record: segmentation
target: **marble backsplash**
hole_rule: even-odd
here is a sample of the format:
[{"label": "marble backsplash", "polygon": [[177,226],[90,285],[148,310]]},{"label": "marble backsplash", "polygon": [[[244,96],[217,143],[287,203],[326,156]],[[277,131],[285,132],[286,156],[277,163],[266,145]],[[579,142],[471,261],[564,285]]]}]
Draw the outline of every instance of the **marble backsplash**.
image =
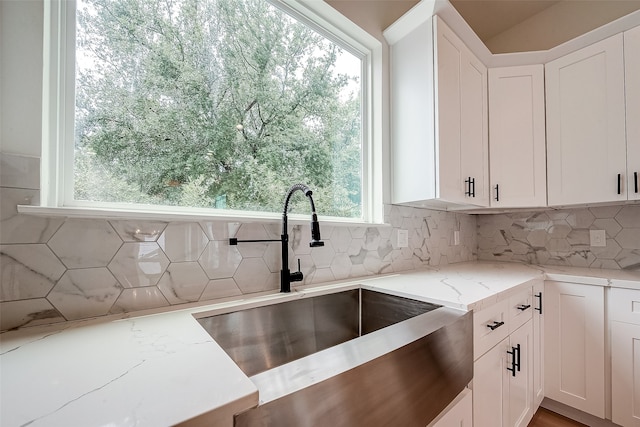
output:
[{"label": "marble backsplash", "polygon": [[[478,260],[523,262],[541,264],[613,269],[640,270],[640,203],[621,206],[598,207],[489,215],[481,215],[477,216],[478,236]],[[606,246],[590,246],[590,230],[605,230]]]},{"label": "marble backsplash", "polygon": [[[17,204],[39,204],[39,159],[2,153],[0,176],[0,330],[96,317],[148,309],[213,300],[279,289],[280,243],[242,243],[234,247],[228,244],[228,237],[243,239],[278,239],[281,232],[279,223],[228,221],[172,222],[156,221],[85,219],[23,215],[17,212]],[[295,270],[300,259],[305,281],[291,285],[311,284],[409,270],[429,265],[440,265],[476,259],[476,217],[469,215],[396,206],[385,206],[385,218],[389,226],[349,226],[320,224],[325,247],[309,248],[309,225],[290,225],[290,269]],[[397,233],[401,228],[409,231],[409,247],[397,248]],[[460,245],[453,245],[453,230],[460,230]]]}]

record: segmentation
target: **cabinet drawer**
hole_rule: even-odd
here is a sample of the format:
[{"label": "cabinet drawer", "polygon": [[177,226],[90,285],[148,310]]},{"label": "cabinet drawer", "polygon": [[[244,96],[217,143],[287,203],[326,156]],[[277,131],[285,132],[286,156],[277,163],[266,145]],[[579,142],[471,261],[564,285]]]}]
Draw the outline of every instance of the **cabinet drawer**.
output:
[{"label": "cabinet drawer", "polygon": [[513,332],[532,318],[533,305],[532,298],[532,291],[530,287],[509,298],[509,332]]},{"label": "cabinet drawer", "polygon": [[640,325],[640,290],[636,290],[619,288],[610,288],[609,293],[609,314],[611,320],[618,321]]},{"label": "cabinet drawer", "polygon": [[496,304],[474,313],[474,361],[509,335],[509,300],[504,300]]}]

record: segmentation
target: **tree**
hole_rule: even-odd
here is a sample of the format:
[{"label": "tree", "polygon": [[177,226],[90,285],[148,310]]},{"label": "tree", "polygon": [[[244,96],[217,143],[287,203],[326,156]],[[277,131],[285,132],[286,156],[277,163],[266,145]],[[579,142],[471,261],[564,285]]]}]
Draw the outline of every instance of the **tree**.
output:
[{"label": "tree", "polygon": [[[89,0],[78,10],[78,76],[76,80],[76,153],[92,153],[91,160],[101,168],[80,168],[90,175],[96,169],[109,170],[111,178],[139,191],[139,201],[167,204],[184,204],[215,207],[216,203],[230,209],[280,211],[285,190],[293,183],[304,182],[314,189],[320,214],[353,217],[361,216],[360,92],[344,95],[359,77],[340,74],[334,69],[342,48],[263,0]],[[76,196],[103,201],[104,192],[91,193],[82,182],[92,178],[79,173]]]}]

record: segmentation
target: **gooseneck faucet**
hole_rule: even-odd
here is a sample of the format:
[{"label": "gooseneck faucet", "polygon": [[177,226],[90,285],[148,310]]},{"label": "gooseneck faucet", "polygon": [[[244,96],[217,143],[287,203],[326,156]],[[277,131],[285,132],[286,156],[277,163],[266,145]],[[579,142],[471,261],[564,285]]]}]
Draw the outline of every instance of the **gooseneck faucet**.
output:
[{"label": "gooseneck faucet", "polygon": [[324,242],[321,240],[320,229],[311,190],[305,184],[294,184],[288,191],[285,198],[282,220],[282,231],[280,239],[239,240],[236,238],[229,238],[229,245],[236,245],[241,242],[281,242],[281,249],[282,267],[280,275],[280,292],[289,293],[291,290],[290,282],[303,281],[303,274],[300,270],[300,261],[298,258],[298,271],[291,273],[289,269],[288,244],[289,239],[288,234],[288,208],[291,197],[298,190],[302,191],[309,200],[311,207],[311,236],[310,247],[319,247],[324,246]]}]

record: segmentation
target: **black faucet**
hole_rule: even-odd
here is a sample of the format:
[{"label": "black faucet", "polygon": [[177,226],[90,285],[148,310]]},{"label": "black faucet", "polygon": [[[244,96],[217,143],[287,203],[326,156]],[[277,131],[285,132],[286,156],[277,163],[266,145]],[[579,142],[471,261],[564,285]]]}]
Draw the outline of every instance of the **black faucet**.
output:
[{"label": "black faucet", "polygon": [[235,238],[229,238],[229,245],[236,245],[241,242],[281,242],[282,266],[280,280],[281,287],[280,292],[287,293],[291,291],[290,282],[303,281],[303,274],[300,270],[300,261],[298,258],[298,271],[291,273],[288,266],[288,221],[287,214],[289,202],[292,195],[298,190],[302,191],[309,200],[311,205],[311,236],[310,247],[320,247],[325,245],[321,238],[319,225],[312,196],[312,192],[305,184],[295,184],[288,191],[285,199],[282,220],[282,233],[280,239],[242,240]]}]

